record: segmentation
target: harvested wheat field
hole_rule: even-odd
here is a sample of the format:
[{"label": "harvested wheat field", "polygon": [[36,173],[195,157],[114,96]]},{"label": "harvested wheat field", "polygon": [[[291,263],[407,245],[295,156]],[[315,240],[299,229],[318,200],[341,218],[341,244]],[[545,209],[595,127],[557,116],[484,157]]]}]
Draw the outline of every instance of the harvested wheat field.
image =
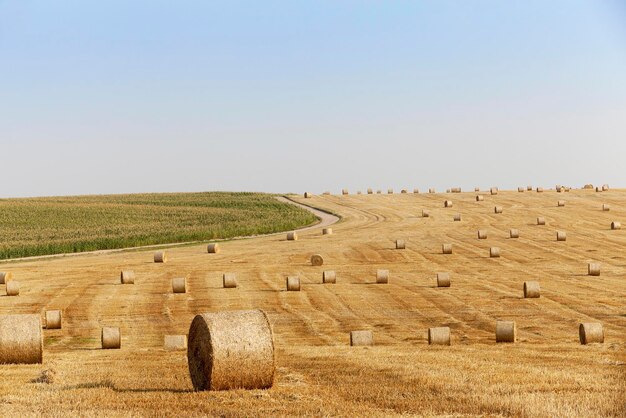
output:
[{"label": "harvested wheat field", "polygon": [[[103,416],[285,415],[348,416],[624,416],[626,412],[626,231],[610,229],[611,222],[626,220],[626,190],[570,190],[565,207],[557,207],[555,190],[533,193],[485,189],[479,202],[475,192],[454,194],[454,210],[464,221],[456,222],[441,202],[451,197],[442,193],[315,195],[293,199],[338,214],[332,235],[322,235],[322,225],[298,232],[298,241],[287,241],[285,232],[257,238],[220,242],[220,253],[207,253],[206,243],[167,249],[168,263],[154,263],[152,249],[0,263],[0,271],[9,271],[20,284],[20,295],[6,298],[0,290],[0,314],[43,314],[51,310],[62,310],[62,328],[44,330],[43,364],[0,365],[0,416],[60,415]],[[259,308],[265,312],[273,329],[275,369],[273,388],[265,389],[194,392],[185,350],[165,350],[164,336],[188,334],[191,322],[197,314]],[[605,342],[582,345],[579,338],[580,323],[602,323]],[[496,343],[496,321],[516,321],[515,343]],[[120,327],[121,348],[101,350],[101,328]],[[450,345],[429,345],[428,329],[449,326]],[[372,346],[350,346],[350,331],[373,331]],[[524,298],[524,282],[537,281],[541,290],[539,298]],[[172,278],[186,277],[187,293],[172,293]],[[300,277],[300,292],[285,291],[286,276]],[[454,281],[450,287],[437,287],[437,272],[448,272]],[[135,271],[134,284],[120,284],[119,274],[124,270]],[[224,288],[223,273],[236,273],[238,287]],[[336,271],[336,283],[322,284],[323,270]],[[388,284],[376,284],[376,271],[390,270]],[[588,263],[601,264],[600,276],[588,276]],[[323,266],[311,265],[312,254],[323,256]],[[453,244],[454,253],[442,255],[442,243]],[[567,242],[556,242],[556,231],[567,232]],[[489,248],[498,246],[502,256],[491,259]],[[398,236],[406,242],[405,250],[395,250]],[[510,239],[511,229],[519,230],[518,239]],[[476,230],[485,231],[486,239],[477,238]],[[501,214],[494,213],[494,205],[504,208]],[[537,225],[537,217],[545,218],[545,225]]]}]

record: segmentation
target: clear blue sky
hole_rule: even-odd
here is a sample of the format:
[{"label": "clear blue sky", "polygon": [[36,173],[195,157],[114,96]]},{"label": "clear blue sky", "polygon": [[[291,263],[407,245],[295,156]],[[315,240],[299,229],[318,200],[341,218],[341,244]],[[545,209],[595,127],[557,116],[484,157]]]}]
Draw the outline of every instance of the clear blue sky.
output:
[{"label": "clear blue sky", "polygon": [[243,190],[278,192],[379,188],[406,188],[540,185],[600,183],[626,187],[626,4],[619,1],[261,1],[0,1],[0,197],[18,196],[164,191]]}]

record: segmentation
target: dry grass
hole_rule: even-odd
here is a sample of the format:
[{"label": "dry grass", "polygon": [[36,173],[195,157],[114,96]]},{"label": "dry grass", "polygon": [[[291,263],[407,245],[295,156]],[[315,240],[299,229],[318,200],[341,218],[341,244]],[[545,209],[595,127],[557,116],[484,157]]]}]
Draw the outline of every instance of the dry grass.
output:
[{"label": "dry grass", "polygon": [[[12,271],[23,287],[19,298],[0,297],[0,313],[39,313],[47,309],[63,309],[63,330],[45,330],[44,365],[0,365],[0,416],[65,416],[210,415],[231,416],[282,415],[373,416],[413,415],[424,416],[622,416],[626,399],[626,254],[626,233],[608,229],[609,223],[626,218],[626,192],[614,189],[603,193],[575,190],[568,193],[567,211],[554,205],[556,192],[522,193],[502,191],[489,197],[490,206],[477,204],[473,192],[455,195],[455,205],[463,213],[464,223],[453,224],[439,194],[314,196],[306,201],[342,215],[343,221],[333,226],[335,234],[323,236],[318,229],[302,232],[298,242],[286,242],[283,235],[222,243],[223,253],[207,254],[205,245],[169,249],[169,264],[152,264],[151,252],[133,252],[0,264],[0,271]],[[205,311],[264,308],[274,328],[277,367],[274,387],[268,390],[213,392],[193,392],[185,352],[163,350],[164,335],[185,335],[194,316]],[[602,344],[579,344],[579,323],[602,322],[606,341]],[[100,327],[119,326],[124,331],[121,350],[100,350]],[[516,320],[518,336],[515,344],[495,344],[496,320]],[[452,346],[428,346],[428,327],[450,327]],[[350,330],[374,330],[375,347],[349,347]],[[191,293],[172,295],[170,279],[178,274],[187,275]],[[521,286],[528,280],[541,280],[541,298],[524,299]],[[120,286],[117,275],[121,269],[133,269],[141,279],[132,286]],[[450,272],[456,283],[448,289],[437,288],[432,277],[439,271]],[[222,273],[233,271],[241,278],[238,289],[222,289]],[[371,274],[382,267],[395,273],[388,285],[376,285]],[[294,274],[302,278],[302,292],[285,292],[285,276]],[[335,285],[321,285],[322,269],[334,269],[340,278]],[[53,363],[56,375],[52,384],[33,383]],[[324,268],[310,266],[309,257],[316,252],[328,255]],[[413,244],[398,252],[389,243],[401,235]],[[586,276],[588,262],[602,263],[602,276]],[[489,259],[487,250],[494,245],[502,249],[502,258]],[[453,243],[453,255],[441,255],[441,242]],[[568,241],[556,243],[554,229],[568,232]],[[494,215],[491,203],[507,207],[506,214]],[[477,229],[489,230],[488,240],[476,240]],[[544,216],[551,228],[536,226],[536,216]],[[518,239],[508,238],[512,227],[521,231]],[[422,207],[431,211],[429,219],[418,216]],[[602,203],[611,204],[611,212],[602,212]]]}]

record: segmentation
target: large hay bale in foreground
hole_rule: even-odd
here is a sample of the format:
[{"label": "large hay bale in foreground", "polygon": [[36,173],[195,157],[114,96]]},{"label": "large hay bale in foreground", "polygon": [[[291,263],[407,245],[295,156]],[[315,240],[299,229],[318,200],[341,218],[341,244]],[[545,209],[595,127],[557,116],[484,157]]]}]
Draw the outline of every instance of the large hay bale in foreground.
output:
[{"label": "large hay bale in foreground", "polygon": [[490,257],[493,258],[499,258],[501,254],[500,249],[499,247],[490,247]]},{"label": "large hay bale in foreground", "polygon": [[294,231],[287,233],[287,240],[289,241],[293,241],[298,240],[298,236],[296,232]]},{"label": "large hay bale in foreground", "polygon": [[378,269],[377,271],[376,278],[376,283],[379,284],[384,284],[388,283],[389,277],[389,270]]},{"label": "large hay bale in foreground", "polygon": [[494,209],[494,213],[496,214],[500,214],[504,211],[503,210],[502,206],[495,206]]},{"label": "large hay bale in foreground", "polygon": [[101,345],[102,349],[121,349],[121,335],[120,328],[116,327],[103,327],[101,330]]},{"label": "large hay bale in foreground", "polygon": [[20,282],[15,280],[11,280],[7,282],[6,283],[6,295],[9,296],[18,296],[20,292]]},{"label": "large hay bale in foreground", "polygon": [[172,278],[172,287],[173,293],[186,293],[186,278],[184,277],[180,277],[176,278]]},{"label": "large hay bale in foreground", "polygon": [[482,201],[484,201],[484,196],[480,195],[476,195],[475,199],[476,199],[477,202]]},{"label": "large hay bale in foreground", "polygon": [[210,253],[219,253],[221,249],[218,243],[209,243],[207,247],[207,252]]},{"label": "large hay bale in foreground", "polygon": [[543,217],[537,217],[536,221],[537,225],[545,225],[546,223],[545,218]]},{"label": "large hay bale in foreground", "polygon": [[510,238],[517,239],[515,238],[519,238],[519,230],[517,229],[510,229]]},{"label": "large hay bale in foreground", "polygon": [[312,265],[315,266],[322,266],[324,262],[323,257],[319,254],[315,254],[313,255],[312,255],[310,260]]},{"label": "large hay bale in foreground", "polygon": [[50,310],[45,312],[45,325],[46,329],[62,329],[62,310]]},{"label": "large hay bale in foreground", "polygon": [[428,345],[451,345],[450,332],[450,327],[433,327],[428,329]]},{"label": "large hay bale in foreground", "polygon": [[120,272],[120,280],[121,284],[134,284],[135,280],[135,275],[134,271],[130,270],[125,270]]},{"label": "large hay bale in foreground", "polygon": [[559,241],[566,241],[567,237],[566,232],[562,231],[557,231],[556,234],[556,240]]},{"label": "large hay bale in foreground", "polygon": [[598,343],[604,343],[604,332],[603,327],[601,323],[581,323],[579,326],[579,338],[581,344]]},{"label": "large hay bale in foreground", "polygon": [[154,262],[157,263],[166,263],[167,261],[167,256],[165,252],[164,251],[154,252]]},{"label": "large hay bale in foreground", "polygon": [[372,331],[368,330],[356,330],[350,332],[350,346],[373,346],[373,335]]},{"label": "large hay bale in foreground", "polygon": [[448,243],[444,244],[442,244],[442,253],[445,254],[452,254],[453,250],[452,244]]},{"label": "large hay bale in foreground", "polygon": [[441,272],[437,273],[437,286],[440,287],[450,287],[451,285],[450,274],[446,272]]},{"label": "large hay bale in foreground", "polygon": [[41,319],[38,314],[9,314],[7,315],[0,315],[0,364],[29,364],[42,363],[43,351],[43,341]]},{"label": "large hay bale in foreground", "polygon": [[12,272],[0,272],[0,284],[7,284],[5,283],[11,280],[12,280],[13,276]]},{"label": "large hay bale in foreground", "polygon": [[516,339],[516,334],[517,330],[515,321],[497,321],[496,326],[496,343],[515,343]]},{"label": "large hay bale in foreground", "polygon": [[273,332],[267,315],[261,310],[240,310],[196,315],[189,328],[187,354],[189,371],[193,386],[196,391],[211,390],[254,389],[265,389],[271,387],[274,381],[275,365]]},{"label": "large hay bale in foreground", "polygon": [[588,275],[591,276],[600,276],[600,264],[598,263],[588,263]]},{"label": "large hay bale in foreground", "polygon": [[223,287],[226,288],[236,288],[238,284],[237,283],[236,274],[234,273],[224,273],[223,276]]},{"label": "large hay bale in foreground", "polygon": [[336,283],[336,273],[335,271],[327,270],[328,271],[323,271],[322,277],[322,281],[324,284],[331,283],[333,284]]},{"label": "large hay bale in foreground", "polygon": [[477,236],[478,234],[478,239],[487,239],[487,231],[485,230],[478,230]]},{"label": "large hay bale in foreground", "polygon": [[525,281],[523,285],[523,290],[524,298],[539,298],[540,296],[540,287],[539,282],[535,281]]},{"label": "large hay bale in foreground", "polygon": [[406,247],[405,241],[403,240],[397,240],[396,239],[395,244],[396,249],[405,249]]},{"label": "large hay bale in foreground", "polygon": [[611,222],[611,230],[617,230],[621,229],[621,223],[616,221],[612,221],[614,222]]},{"label": "large hay bale in foreground", "polygon": [[288,276],[286,279],[286,287],[287,291],[300,291],[300,278],[296,276]]},{"label": "large hay bale in foreground", "polygon": [[164,348],[166,351],[170,351],[187,350],[187,335],[164,335]]},{"label": "large hay bale in foreground", "polygon": [[333,229],[331,228],[323,228],[322,233],[324,235],[332,235],[333,233]]}]

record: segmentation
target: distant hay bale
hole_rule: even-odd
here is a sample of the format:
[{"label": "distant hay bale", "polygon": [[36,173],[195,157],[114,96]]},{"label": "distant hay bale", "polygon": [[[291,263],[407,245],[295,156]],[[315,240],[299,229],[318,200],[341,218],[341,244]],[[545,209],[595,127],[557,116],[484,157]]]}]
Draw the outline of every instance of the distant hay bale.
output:
[{"label": "distant hay bale", "polygon": [[349,193],[348,189],[342,189],[342,195],[348,195]]},{"label": "distant hay bale", "polygon": [[373,194],[373,190],[370,188],[367,189],[367,194]]},{"label": "distant hay bale", "polygon": [[564,207],[565,205],[565,201],[563,200],[558,200],[557,205],[559,207]]},{"label": "distant hay bale", "polygon": [[517,229],[510,229],[510,238],[516,239],[514,238],[519,238],[519,230]]},{"label": "distant hay bale", "polygon": [[614,222],[611,222],[611,230],[617,230],[621,229],[621,223],[616,221],[612,221]]},{"label": "distant hay bale", "polygon": [[560,190],[562,187],[562,186],[558,184],[555,186],[555,190],[558,192],[562,191]]},{"label": "distant hay bale", "polygon": [[331,228],[323,228],[322,233],[324,235],[332,235],[333,233],[333,229]]},{"label": "distant hay bale", "polygon": [[376,278],[376,283],[379,284],[384,284],[388,283],[389,277],[389,270],[378,269],[377,271]]},{"label": "distant hay bale", "polygon": [[394,193],[393,189],[389,188],[387,191],[388,194],[393,194]]},{"label": "distant hay bale", "polygon": [[591,276],[600,276],[600,271],[601,267],[599,263],[588,263],[588,275]]},{"label": "distant hay bale", "polygon": [[6,281],[5,287],[6,285],[6,295],[9,296],[18,296],[20,291],[20,282],[15,280],[11,280],[7,282]]},{"label": "distant hay bale", "polygon": [[450,189],[452,193],[461,193],[461,187],[454,187]]},{"label": "distant hay bale", "polygon": [[446,193],[450,193],[450,189],[446,189]]},{"label": "distant hay bale", "polygon": [[402,189],[401,192],[401,194],[406,194],[407,192],[407,190],[406,189]]},{"label": "distant hay bale", "polygon": [[491,187],[490,190],[490,194],[493,195],[497,195],[498,193],[498,188],[496,187]]},{"label": "distant hay bale", "polygon": [[437,286],[440,287],[450,287],[451,283],[450,274],[446,272],[440,272],[442,273],[437,273]]},{"label": "distant hay bale", "polygon": [[287,291],[300,291],[301,286],[300,285],[300,278],[296,276],[288,276],[286,279],[286,285]]},{"label": "distant hay bale", "polygon": [[517,330],[515,321],[497,321],[496,326],[496,343],[515,343]]},{"label": "distant hay bale", "polygon": [[358,330],[350,332],[350,346],[373,346],[373,335],[372,331],[368,330]]},{"label": "distant hay bale", "polygon": [[604,184],[603,186],[602,184],[602,191],[608,191],[609,189],[609,188],[608,184]]},{"label": "distant hay bale", "polygon": [[200,314],[195,316],[189,328],[187,353],[188,365],[193,387],[196,391],[244,389],[266,389],[271,387],[274,381],[275,367],[274,341],[272,329],[267,315],[261,310],[232,311]]},{"label": "distant hay bale", "polygon": [[604,334],[603,325],[600,323],[581,323],[579,326],[579,335],[580,343],[584,345],[591,343],[604,343]]},{"label": "distant hay bale", "polygon": [[493,258],[499,258],[501,253],[499,247],[490,247],[490,257]]},{"label": "distant hay bale", "polygon": [[330,195],[331,193],[329,191],[325,191],[321,194],[326,195]]},{"label": "distant hay bale", "polygon": [[597,192],[601,192],[603,191],[601,187],[600,188],[599,186],[595,188],[596,193]]},{"label": "distant hay bale", "polygon": [[62,310],[50,310],[45,312],[45,324],[46,329],[62,329]]},{"label": "distant hay bale", "polygon": [[532,191],[533,187],[530,185],[527,186],[527,191]]},{"label": "distant hay bale", "polygon": [[525,281],[523,285],[523,290],[524,298],[539,298],[540,296],[540,287],[539,282],[535,281]]},{"label": "distant hay bale", "polygon": [[555,190],[559,193],[565,192],[566,190],[566,188],[562,186],[559,187]]},{"label": "distant hay bale", "polygon": [[479,192],[480,190],[480,188],[479,187],[475,187],[474,190],[475,192]]},{"label": "distant hay bale", "polygon": [[311,198],[312,196],[312,194],[308,192],[305,192],[304,194],[304,198]]},{"label": "distant hay bale", "polygon": [[544,217],[537,217],[536,221],[537,223],[537,225],[545,225],[546,222]]},{"label": "distant hay bale", "polygon": [[322,282],[325,284],[330,283],[335,284],[336,282],[336,272],[332,270],[328,270],[323,272],[322,277]]},{"label": "distant hay bale", "polygon": [[224,273],[223,276],[223,287],[226,288],[236,288],[238,285],[236,275],[235,273]]},{"label": "distant hay bale", "polygon": [[298,240],[298,237],[297,232],[293,231],[287,233],[287,240],[289,241],[293,241]]},{"label": "distant hay bale", "polygon": [[[610,205],[608,204],[603,204],[602,206],[602,210],[605,211],[609,211],[610,209]],[[1,278],[1,272],[0,275],[0,283],[2,283]]]},{"label": "distant hay bale", "polygon": [[0,316],[0,364],[31,364],[42,363],[43,353],[43,338],[40,314],[5,314]]},{"label": "distant hay bale", "polygon": [[494,213],[496,214],[500,214],[504,211],[503,210],[502,206],[495,206],[494,209]]},{"label": "distant hay bale", "polygon": [[120,328],[116,327],[103,327],[101,330],[101,345],[102,349],[121,349],[121,335]]},{"label": "distant hay bale", "polygon": [[442,244],[442,253],[445,254],[452,254],[453,248],[452,249],[452,244],[448,243],[444,243],[446,244]]},{"label": "distant hay bale", "polygon": [[561,231],[557,231],[556,233],[556,237],[557,241],[566,241],[567,238],[566,233],[567,232]]},{"label": "distant hay bale", "polygon": [[450,332],[450,327],[433,327],[428,329],[428,344],[431,345],[447,345],[447,346],[451,345]]},{"label": "distant hay bale", "polygon": [[382,191],[381,190],[377,190],[376,193],[377,194],[382,194]]},{"label": "distant hay bale", "polygon": [[154,252],[154,262],[157,263],[166,263],[167,261],[167,256],[165,252],[164,251]]},{"label": "distant hay bale", "polygon": [[359,195],[361,195],[363,193],[359,190],[357,190],[356,194]]},{"label": "distant hay bale", "polygon": [[566,192],[570,192],[571,188],[572,187],[564,187],[564,191]]},{"label": "distant hay bale", "polygon": [[186,293],[186,278],[184,277],[180,277],[176,278],[172,278],[172,287],[173,293]]},{"label": "distant hay bale", "polygon": [[541,187],[537,187],[536,190],[537,193],[541,193],[543,192],[543,188]]},{"label": "distant hay bale", "polygon": [[319,254],[315,254],[311,256],[310,261],[313,266],[322,266],[324,262],[323,257]]},{"label": "distant hay bale", "polygon": [[430,216],[430,212],[427,210],[422,210],[422,217],[424,217],[425,218]]},{"label": "distant hay bale", "polygon": [[429,193],[436,193],[435,189],[433,188],[429,188]]},{"label": "distant hay bale", "polygon": [[413,193],[415,194],[419,194],[419,189],[415,188],[414,190],[413,188]]},{"label": "distant hay bale", "polygon": [[0,272],[0,284],[4,284],[9,281],[12,280],[13,276],[12,272]]},{"label": "distant hay bale", "polygon": [[406,247],[405,241],[403,240],[396,240],[395,245],[396,249],[405,249]]},{"label": "distant hay bale", "polygon": [[444,207],[448,208],[453,206],[453,205],[452,201],[448,200],[445,200],[444,203]]},{"label": "distant hay bale", "polygon": [[207,245],[207,252],[210,253],[219,253],[221,249],[218,243],[212,243]]},{"label": "distant hay bale", "polygon": [[476,198],[477,203],[479,201],[484,201],[484,196],[480,195],[477,195]]},{"label": "distant hay bale", "polygon": [[485,230],[478,230],[478,239],[487,239],[487,231]]},{"label": "distant hay bale", "polygon": [[187,335],[164,335],[164,349],[167,351],[172,351],[187,350]]},{"label": "distant hay bale", "polygon": [[591,184],[585,184],[583,188],[584,189],[594,189],[594,186]]},{"label": "distant hay bale", "polygon": [[454,221],[461,221],[461,214],[455,214],[453,218]]},{"label": "distant hay bale", "polygon": [[523,192],[525,191],[524,187],[518,187],[517,190],[518,188],[518,192]]},{"label": "distant hay bale", "polygon": [[134,284],[135,280],[135,275],[134,271],[130,270],[125,270],[120,272],[120,280],[121,284]]}]

